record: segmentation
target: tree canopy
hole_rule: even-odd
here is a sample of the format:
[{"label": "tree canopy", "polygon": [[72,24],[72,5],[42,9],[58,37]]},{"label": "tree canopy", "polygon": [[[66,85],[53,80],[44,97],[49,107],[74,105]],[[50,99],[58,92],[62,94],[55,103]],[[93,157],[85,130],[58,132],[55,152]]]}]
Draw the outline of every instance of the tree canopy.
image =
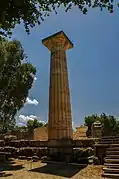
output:
[{"label": "tree canopy", "polygon": [[36,128],[43,127],[47,127],[48,124],[46,122],[44,125],[44,122],[39,121],[39,118],[38,118],[31,120],[31,119],[27,121],[26,125],[21,126],[17,126],[17,124],[14,129],[15,131],[19,130],[23,132],[32,131]]},{"label": "tree canopy", "polygon": [[113,12],[113,8],[114,2],[113,0],[29,0],[1,0],[0,3],[0,30],[1,34],[10,34],[12,29],[17,25],[15,24],[21,24],[19,23],[23,22],[27,33],[29,33],[29,28],[41,23],[41,21],[43,21],[46,16],[49,16],[50,12],[55,11],[56,14],[57,12],[57,8],[59,8],[62,4],[65,8],[65,10],[66,12],[74,6],[78,7],[80,11],[84,14],[86,14],[89,7],[96,8],[94,7],[99,7],[101,11],[104,8],[108,9],[111,13]]},{"label": "tree canopy", "polygon": [[1,38],[0,41],[0,132],[3,133],[8,132],[6,131],[12,128],[10,127],[13,127],[15,123],[15,116],[18,110],[19,111],[26,101],[26,99],[28,96],[29,89],[31,88],[34,80],[34,76],[36,72],[36,69],[32,64],[28,63],[24,63],[24,59],[26,58],[23,48],[20,42],[15,40],[9,41],[5,38]]},{"label": "tree canopy", "polygon": [[110,115],[109,116],[104,113],[103,112],[100,116],[96,115],[89,116],[85,117],[85,125],[88,126],[88,136],[91,136],[91,127],[93,123],[93,122],[98,121],[100,121],[102,123],[103,129],[103,136],[116,135],[118,135],[119,133],[119,121],[117,121],[115,117]]},{"label": "tree canopy", "polygon": [[38,119],[33,119],[35,120],[28,120],[27,123],[27,128],[28,130],[32,130],[39,127],[43,127],[43,123],[38,121]]}]

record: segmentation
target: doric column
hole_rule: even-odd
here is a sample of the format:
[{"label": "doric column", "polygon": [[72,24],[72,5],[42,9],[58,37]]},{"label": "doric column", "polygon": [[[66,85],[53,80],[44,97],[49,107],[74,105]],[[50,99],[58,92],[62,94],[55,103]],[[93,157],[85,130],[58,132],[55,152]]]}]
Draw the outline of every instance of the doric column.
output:
[{"label": "doric column", "polygon": [[73,45],[66,35],[65,35],[63,31],[61,31],[47,38],[42,41],[45,46],[51,51],[50,71],[50,78],[49,97],[49,111],[48,130],[48,140],[53,140],[68,139],[72,139],[72,118],[71,111],[70,96],[68,80],[68,71],[67,67],[66,50],[71,48],[74,46]]}]

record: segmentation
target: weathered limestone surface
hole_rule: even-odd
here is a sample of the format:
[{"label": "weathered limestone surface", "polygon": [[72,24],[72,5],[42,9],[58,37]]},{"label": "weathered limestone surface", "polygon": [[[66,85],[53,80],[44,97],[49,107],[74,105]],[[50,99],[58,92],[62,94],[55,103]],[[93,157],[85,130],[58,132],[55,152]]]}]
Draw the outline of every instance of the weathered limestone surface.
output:
[{"label": "weathered limestone surface", "polygon": [[99,121],[97,121],[93,123],[91,129],[91,134],[93,138],[100,137],[102,136],[102,127],[103,129],[101,122]]},{"label": "weathered limestone surface", "polygon": [[66,35],[65,35],[63,31],[61,31],[47,38],[42,41],[45,46],[51,51],[50,73],[50,79],[49,98],[49,112],[48,131],[48,140],[70,139],[72,139],[72,118],[71,111],[70,96],[68,80],[68,72],[66,54],[66,50],[71,48],[74,46],[73,45]]}]

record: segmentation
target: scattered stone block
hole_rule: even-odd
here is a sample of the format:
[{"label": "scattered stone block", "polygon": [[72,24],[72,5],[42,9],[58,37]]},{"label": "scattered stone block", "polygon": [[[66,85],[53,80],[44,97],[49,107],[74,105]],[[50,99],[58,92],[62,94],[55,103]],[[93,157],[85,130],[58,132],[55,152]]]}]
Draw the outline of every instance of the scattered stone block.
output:
[{"label": "scattered stone block", "polygon": [[41,161],[43,162],[47,160],[47,156],[43,156],[42,158],[41,156]]},{"label": "scattered stone block", "polygon": [[25,156],[19,156],[18,159],[22,160],[26,160],[28,158]]},{"label": "scattered stone block", "polygon": [[15,147],[7,146],[4,147],[4,152],[14,152],[15,151]]},{"label": "scattered stone block", "polygon": [[39,159],[39,157],[37,156],[33,156],[32,159],[33,162],[37,162]]},{"label": "scattered stone block", "polygon": [[100,163],[99,159],[97,158],[99,157],[93,156],[89,157],[88,160],[89,164],[99,165]]},{"label": "scattered stone block", "polygon": [[6,172],[1,172],[0,170],[0,177],[4,177],[5,173]]},{"label": "scattered stone block", "polygon": [[28,157],[27,160],[32,160],[32,157]]}]

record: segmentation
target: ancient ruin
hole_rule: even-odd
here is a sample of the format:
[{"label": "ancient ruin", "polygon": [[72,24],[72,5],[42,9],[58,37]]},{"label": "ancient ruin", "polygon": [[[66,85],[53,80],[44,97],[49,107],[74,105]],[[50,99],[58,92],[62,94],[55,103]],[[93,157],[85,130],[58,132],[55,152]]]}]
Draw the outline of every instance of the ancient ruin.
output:
[{"label": "ancient ruin", "polygon": [[101,122],[99,121],[97,121],[93,123],[91,129],[91,136],[94,138],[98,138],[99,136],[99,139],[102,135],[102,127],[103,129]]},{"label": "ancient ruin", "polygon": [[66,54],[66,50],[67,50],[73,47],[72,43],[68,38],[63,31],[61,31],[47,38],[43,39],[42,43],[49,49],[51,53],[50,72],[50,80],[49,99],[49,111],[48,130],[48,140],[50,141],[54,140],[56,141],[61,139],[71,140],[72,138],[72,120],[71,111],[70,96],[68,80],[68,72]]},{"label": "ancient ruin", "polygon": [[[88,127],[84,126],[77,127],[73,133],[72,126],[72,120],[70,99],[70,95],[68,79],[68,72],[66,54],[66,50],[71,49],[73,46],[72,42],[70,41],[63,31],[61,31],[49,37],[42,40],[42,43],[48,48],[51,53],[50,68],[50,76],[49,99],[49,112],[48,127],[43,127],[37,128],[26,132],[18,131],[13,131],[12,134],[14,135],[0,135],[0,160],[1,164],[6,162],[6,160],[8,164],[9,159],[17,159],[29,161],[34,162],[38,162],[39,159],[43,163],[47,164],[45,167],[49,167],[49,163],[56,162],[68,162],[68,167],[71,162],[71,169],[75,163],[81,166],[86,167],[90,164],[98,165],[100,164],[105,166],[102,169],[102,166],[98,167],[101,176],[101,170],[103,169],[102,176],[107,177],[115,177],[119,178],[119,136],[102,137],[102,131],[103,127],[101,122],[97,121],[92,124],[91,132],[91,136],[87,137],[87,133]],[[0,175],[1,177],[6,172],[1,172]],[[62,165],[63,171],[66,163]],[[73,173],[69,178],[70,178],[76,173]],[[44,167],[41,163],[40,167]],[[55,171],[54,167],[51,168]],[[79,171],[79,167],[76,172]]]}]

